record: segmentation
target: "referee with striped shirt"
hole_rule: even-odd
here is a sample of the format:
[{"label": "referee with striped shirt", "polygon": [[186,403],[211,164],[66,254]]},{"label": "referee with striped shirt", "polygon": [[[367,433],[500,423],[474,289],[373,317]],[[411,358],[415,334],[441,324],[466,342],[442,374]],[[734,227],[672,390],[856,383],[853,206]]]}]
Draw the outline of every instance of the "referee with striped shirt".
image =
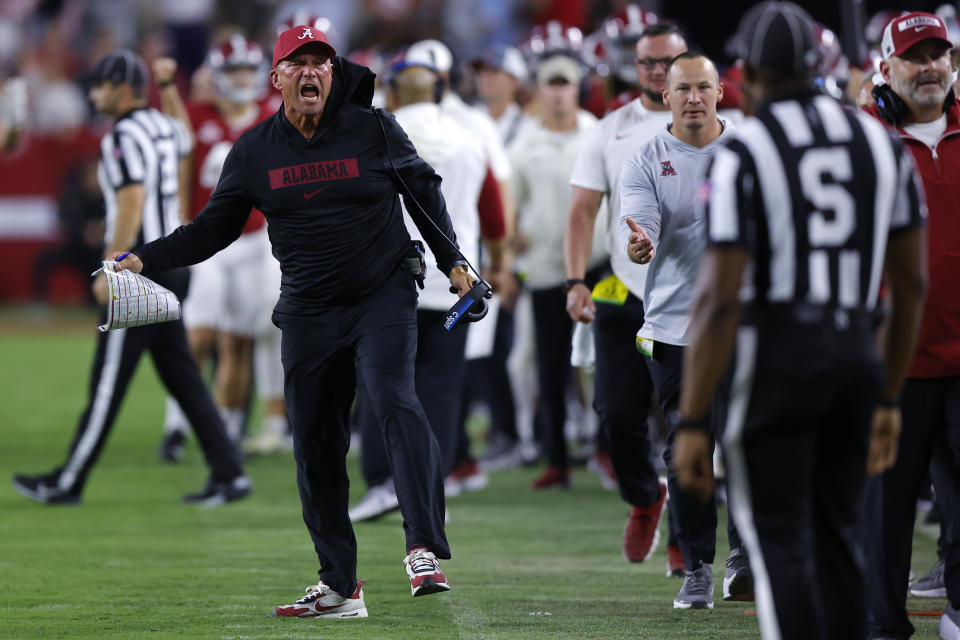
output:
[{"label": "referee with striped shirt", "polygon": [[[818,55],[812,20],[801,8],[787,2],[766,2],[751,9],[741,21],[738,39],[745,64],[745,91],[753,114],[716,153],[701,195],[707,218],[708,248],[701,265],[692,312],[690,345],[685,352],[680,410],[668,417],[678,428],[673,461],[681,486],[706,498],[712,494],[709,436],[701,420],[736,343],[736,365],[724,440],[734,518],[749,554],[763,639],[856,639],[865,637],[864,584],[856,537],[866,476],[893,465],[901,423],[897,400],[914,351],[926,282],[923,254],[925,205],[910,157],[873,117],[843,109],[835,100],[815,92],[811,81]],[[881,275],[885,273],[891,309],[882,362],[877,353],[874,328]]]},{"label": "referee with striped shirt", "polygon": [[[133,373],[144,351],[149,351],[162,382],[181,405],[194,428],[211,473],[209,483],[199,493],[183,497],[185,502],[212,505],[241,498],[251,492],[250,480],[243,473],[240,455],[227,437],[224,425],[189,350],[182,321],[100,333],[90,381],[88,403],[79,419],[66,462],[51,473],[33,476],[15,475],[12,484],[25,497],[47,504],[78,504],[90,472],[105,443]],[[192,147],[191,136],[179,121],[146,106],[147,71],[143,60],[128,50],[117,50],[99,61],[92,74],[89,96],[98,112],[114,119],[114,127],[102,138],[98,175],[106,206],[105,256],[163,237],[179,227],[179,172]],[[189,275],[184,268],[155,273],[155,280],[182,299],[186,293]],[[107,293],[105,277],[101,274],[93,283],[95,297],[102,306],[102,323],[106,314]]]}]

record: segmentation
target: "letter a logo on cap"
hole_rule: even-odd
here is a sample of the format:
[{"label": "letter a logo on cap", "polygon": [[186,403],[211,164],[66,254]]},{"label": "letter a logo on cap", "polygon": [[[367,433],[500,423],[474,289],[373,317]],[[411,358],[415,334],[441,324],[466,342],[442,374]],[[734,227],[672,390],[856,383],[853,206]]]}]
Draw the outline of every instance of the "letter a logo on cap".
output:
[{"label": "letter a logo on cap", "polygon": [[303,33],[297,39],[302,40],[306,38],[313,39],[314,37],[312,33],[312,29],[310,28],[304,28]]}]

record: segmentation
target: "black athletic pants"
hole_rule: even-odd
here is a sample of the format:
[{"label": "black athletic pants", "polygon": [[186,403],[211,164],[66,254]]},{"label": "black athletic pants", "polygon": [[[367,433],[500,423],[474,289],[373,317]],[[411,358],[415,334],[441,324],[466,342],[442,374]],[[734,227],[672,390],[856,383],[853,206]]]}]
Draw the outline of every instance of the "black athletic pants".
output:
[{"label": "black athletic pants", "polygon": [[598,302],[594,328],[595,352],[596,356],[594,382],[595,388],[594,407],[600,418],[601,429],[605,430],[621,496],[628,503],[637,507],[647,507],[659,499],[660,493],[658,476],[651,459],[651,446],[647,424],[647,420],[654,386],[645,359],[637,350],[635,344],[636,333],[643,323],[644,314],[642,301],[630,293],[622,306]]},{"label": "black athletic pants", "polygon": [[868,589],[868,637],[909,638],[914,630],[905,609],[912,550],[912,542],[918,493],[929,469],[935,486],[943,525],[942,543],[945,565],[945,584],[950,602],[956,608],[960,608],[960,546],[956,542],[960,527],[960,512],[957,508],[957,493],[960,486],[960,377],[912,378],[907,381],[901,397],[902,429],[897,459],[893,468],[868,484],[867,513],[863,529]]},{"label": "black athletic pants", "polygon": [[[564,429],[566,420],[566,390],[572,368],[570,360],[572,345],[573,322],[566,310],[566,295],[562,286],[545,289],[531,290],[531,300],[533,309],[538,383],[539,389],[538,415],[544,427],[543,438],[549,464],[559,468],[567,468],[569,463]],[[602,274],[610,272],[607,264],[588,270],[585,280],[588,287],[592,287]]]},{"label": "black athletic pants", "polygon": [[762,638],[853,640],[865,637],[865,586],[857,536],[861,520],[870,421],[880,388],[881,368],[875,352],[871,319],[865,315],[834,324],[833,319],[808,325],[790,321],[791,313],[754,326],[742,326],[738,335],[736,365],[723,444],[731,494],[731,508],[750,558]]},{"label": "black athletic pants", "polygon": [[[220,415],[190,353],[183,324],[180,320],[148,326],[99,332],[96,353],[90,377],[87,406],[79,418],[67,460],[59,474],[58,485],[63,490],[80,493],[108,437],[130,381],[144,351],[149,351],[159,376],[168,391],[180,404],[195,433],[211,473],[211,480],[226,481],[243,474],[240,454],[228,438]],[[102,310],[101,325],[106,321],[106,311]]]},{"label": "black athletic pants", "polygon": [[566,418],[566,389],[571,369],[570,359],[571,349],[572,321],[565,309],[565,298],[562,286],[547,289],[531,290],[531,298],[533,310],[539,396],[538,409],[544,425],[543,440],[549,464],[561,468],[568,468],[568,453],[564,430]]},{"label": "black athletic pants", "polygon": [[350,441],[349,416],[358,377],[367,389],[387,446],[391,470],[404,520],[406,547],[424,546],[441,558],[451,557],[444,530],[444,497],[440,450],[415,392],[414,369],[417,335],[415,283],[409,274],[399,267],[375,294],[353,304],[332,306],[321,312],[298,315],[275,312],[274,321],[282,331],[281,355],[285,374],[285,399],[293,434],[298,483],[304,519],[318,554],[320,579],[336,591],[347,595],[355,590],[357,545],[348,513],[349,489],[346,461]]},{"label": "black athletic pants", "polygon": [[507,364],[514,343],[515,323],[513,311],[505,308],[501,305],[497,316],[492,353],[486,357],[467,361],[467,374],[465,378],[469,386],[462,395],[461,424],[456,457],[456,464],[470,460],[469,439],[466,434],[466,421],[471,402],[476,399],[480,399],[488,406],[490,413],[490,435],[497,434],[515,444],[519,439],[516,426],[516,407]]},{"label": "black athletic pants", "polygon": [[[701,562],[712,564],[715,558],[717,515],[716,502],[712,500],[705,502],[680,490],[672,464],[672,446],[676,431],[671,430],[667,435],[667,446],[662,456],[667,466],[670,497],[668,504],[671,527],[683,555],[686,568],[691,571],[696,569]],[[662,411],[666,415],[678,408],[682,377],[683,347],[656,342],[652,358],[647,358],[651,375],[657,391]],[[709,419],[712,430],[712,438],[722,436],[722,422],[725,417],[722,399],[724,392],[721,388],[714,398]],[[728,518],[728,537],[731,550],[741,546],[741,542],[732,518]]]},{"label": "black athletic pants", "polygon": [[[449,474],[457,462],[456,457],[459,438],[462,398],[465,392],[466,362],[464,356],[469,325],[459,327],[449,332],[442,326],[446,312],[420,309],[417,312],[418,336],[415,366],[415,389],[425,414],[439,445],[444,478]],[[380,485],[390,477],[390,467],[382,429],[380,427],[366,387],[358,381],[354,420],[361,433],[361,469],[368,486]]]}]

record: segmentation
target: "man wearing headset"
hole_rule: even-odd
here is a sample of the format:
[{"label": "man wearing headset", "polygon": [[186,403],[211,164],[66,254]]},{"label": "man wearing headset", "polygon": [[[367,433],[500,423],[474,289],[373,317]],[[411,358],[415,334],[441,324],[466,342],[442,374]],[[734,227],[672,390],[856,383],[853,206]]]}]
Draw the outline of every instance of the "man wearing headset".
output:
[{"label": "man wearing headset", "polygon": [[871,113],[895,128],[906,148],[910,150],[923,183],[929,210],[927,221],[929,286],[917,348],[900,401],[903,423],[896,465],[871,483],[864,531],[868,593],[869,638],[907,638],[914,632],[905,608],[913,527],[918,490],[929,468],[935,485],[943,517],[947,519],[943,547],[945,566],[944,578],[949,604],[938,626],[941,638],[960,639],[960,547],[956,539],[960,518],[956,500],[960,477],[960,301],[957,295],[957,276],[960,272],[960,219],[955,211],[960,192],[960,108],[951,89],[951,45],[943,19],[929,13],[915,12],[893,18],[884,29],[881,45],[882,60],[880,70],[885,82],[874,89],[875,104],[870,108]]},{"label": "man wearing headset", "polygon": [[450,589],[436,559],[451,557],[444,530],[444,499],[440,452],[414,389],[414,359],[417,341],[416,284],[404,264],[411,248],[397,195],[403,194],[408,211],[461,298],[473,285],[457,246],[437,174],[420,157],[393,116],[373,111],[374,76],[368,69],[338,57],[319,28],[300,25],[281,33],[275,46],[270,82],[283,93],[283,105],[276,115],[242,135],[226,157],[218,186],[201,214],[162,242],[146,244],[118,264],[145,273],[200,262],[238,238],[252,206],[266,215],[271,243],[283,271],[281,294],[272,319],[281,330],[285,398],[292,428],[303,514],[320,562],[320,580],[292,605],[276,607],[274,615],[289,617],[366,617],[361,581],[356,578],[356,540],[348,515],[348,480],[345,459],[349,445],[348,416],[358,376],[368,391],[389,452],[406,534],[405,564],[414,597]]},{"label": "man wearing headset", "polygon": [[[436,68],[418,61],[410,62],[404,60],[393,65],[386,106],[395,116],[419,154],[443,177],[442,189],[459,243],[471,261],[477,264],[481,240],[487,251],[491,273],[498,276],[502,264],[505,224],[499,189],[478,137],[440,110],[438,89],[442,88]],[[450,331],[445,329],[445,315],[450,306],[449,285],[439,278],[426,277],[418,302],[418,336],[415,371],[415,385],[426,415],[440,446],[443,470],[448,483],[445,493],[450,498],[450,474],[456,464],[460,425],[460,409],[467,389],[466,328]],[[369,491],[349,512],[354,523],[379,517],[399,507],[389,462],[386,445],[374,415],[372,402],[364,387],[359,386],[353,419],[362,439],[361,468]],[[418,230],[409,216],[404,216],[411,237],[420,239]],[[432,253],[425,249],[425,258],[428,263],[434,262]],[[490,278],[495,285],[500,279]]]}]

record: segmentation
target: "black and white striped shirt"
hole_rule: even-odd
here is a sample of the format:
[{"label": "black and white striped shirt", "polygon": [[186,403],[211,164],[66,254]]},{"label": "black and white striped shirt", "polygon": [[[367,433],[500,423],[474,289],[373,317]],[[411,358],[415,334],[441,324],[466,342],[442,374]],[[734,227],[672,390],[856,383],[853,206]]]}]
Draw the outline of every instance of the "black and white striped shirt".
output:
[{"label": "black and white striped shirt", "polygon": [[110,244],[116,226],[117,206],[117,190],[130,184],[143,184],[145,197],[139,234],[131,248],[167,235],[180,226],[178,188],[179,160],[191,152],[191,143],[189,134],[181,122],[152,108],[138,108],[120,117],[112,129],[101,139],[101,159],[98,169],[98,178],[106,204],[106,243]]},{"label": "black and white striped shirt", "polygon": [[911,158],[877,120],[864,113],[846,109],[830,97],[811,92],[767,104],[741,125],[714,158],[700,201],[706,207],[709,246],[735,245],[747,248],[752,256],[740,296],[745,305],[792,303],[865,311],[876,307],[888,234],[923,224],[926,213],[925,199]]}]

